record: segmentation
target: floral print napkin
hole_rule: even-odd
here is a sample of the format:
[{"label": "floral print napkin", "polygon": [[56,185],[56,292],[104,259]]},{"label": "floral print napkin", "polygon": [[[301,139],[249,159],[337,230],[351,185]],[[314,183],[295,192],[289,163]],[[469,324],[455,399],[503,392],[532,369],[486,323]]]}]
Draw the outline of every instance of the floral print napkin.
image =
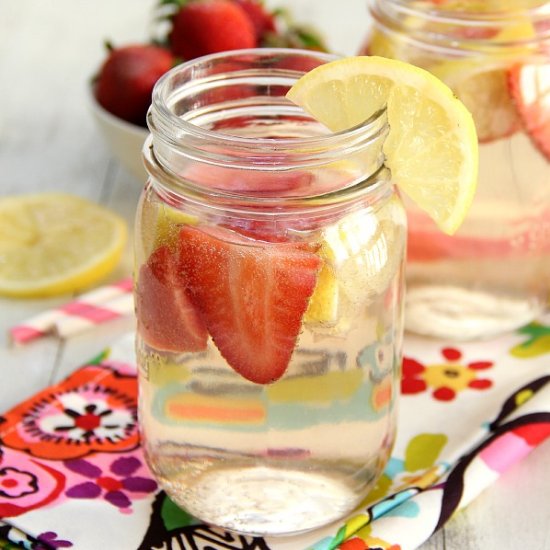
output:
[{"label": "floral print napkin", "polygon": [[137,387],[132,335],[77,370],[63,382],[46,389],[0,416],[0,548],[96,550],[101,547],[122,550],[177,549],[310,550],[412,550],[421,544],[450,517],[550,435],[550,324],[542,322],[529,325],[518,331],[486,342],[453,344],[406,335],[405,341],[399,431],[393,454],[380,481],[361,507],[346,520],[300,536],[278,539],[242,536],[204,525],[176,507],[158,487],[143,461],[137,424]]}]

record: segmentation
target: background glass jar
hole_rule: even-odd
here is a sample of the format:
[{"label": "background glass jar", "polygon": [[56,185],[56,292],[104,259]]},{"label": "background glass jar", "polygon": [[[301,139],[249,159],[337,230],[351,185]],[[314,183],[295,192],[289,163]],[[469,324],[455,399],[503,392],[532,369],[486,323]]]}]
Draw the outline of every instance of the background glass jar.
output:
[{"label": "background glass jar", "polygon": [[406,204],[409,217],[409,239],[407,277],[406,328],[419,333],[454,339],[486,337],[521,326],[537,317],[545,307],[550,282],[550,3],[532,0],[509,2],[492,0],[466,2],[459,0],[371,0],[369,6],[373,25],[361,52],[404,60],[429,70],[448,84],[473,114],[480,143],[480,169],[477,193],[472,208],[458,233],[453,238],[441,234],[427,217],[412,205]]},{"label": "background glass jar", "polygon": [[147,461],[160,483],[174,501],[203,521],[241,532],[277,535],[308,530],[342,517],[360,503],[382,472],[394,443],[402,341],[403,268],[406,243],[406,213],[382,163],[381,147],[388,129],[383,111],[361,126],[333,135],[285,98],[286,91],[304,71],[331,58],[322,54],[294,50],[260,49],[214,55],[183,64],[157,82],[148,121],[152,133],[143,152],[150,178],[140,201],[136,227],[136,298],[138,325],[139,415]]}]

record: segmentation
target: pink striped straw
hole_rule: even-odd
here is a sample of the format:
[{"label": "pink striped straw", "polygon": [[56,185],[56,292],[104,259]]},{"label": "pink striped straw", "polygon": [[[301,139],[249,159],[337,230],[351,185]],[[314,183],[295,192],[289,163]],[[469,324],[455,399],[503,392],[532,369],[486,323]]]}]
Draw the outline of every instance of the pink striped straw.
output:
[{"label": "pink striped straw", "polygon": [[129,315],[133,312],[134,307],[132,291],[133,287],[133,279],[129,277],[115,283],[103,286],[81,295],[77,299],[59,307],[36,315],[13,327],[9,331],[11,341],[15,344],[25,344],[45,336],[52,334],[65,338],[84,331],[100,324]]}]

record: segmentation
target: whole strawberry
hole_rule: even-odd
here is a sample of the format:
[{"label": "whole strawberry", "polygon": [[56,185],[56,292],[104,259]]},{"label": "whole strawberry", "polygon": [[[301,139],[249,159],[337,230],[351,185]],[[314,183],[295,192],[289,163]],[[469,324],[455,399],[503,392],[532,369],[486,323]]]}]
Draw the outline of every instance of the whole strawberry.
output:
[{"label": "whole strawberry", "polygon": [[240,5],[230,0],[188,0],[175,14],[172,19],[172,29],[169,36],[169,41],[172,52],[176,55],[186,60],[209,54],[230,50],[255,47],[257,43],[255,27],[250,18]]},{"label": "whole strawberry", "polygon": [[153,45],[129,45],[123,47],[112,49],[100,70],[95,83],[94,93],[97,100],[107,111],[129,122],[144,126],[147,111],[150,105],[152,90],[157,80],[175,64],[175,58],[167,49]]},{"label": "whole strawberry", "polygon": [[267,10],[266,8],[260,0],[232,0],[242,7],[251,20],[256,31],[256,37],[258,42],[261,41],[266,32],[276,32],[276,25],[275,14]]}]

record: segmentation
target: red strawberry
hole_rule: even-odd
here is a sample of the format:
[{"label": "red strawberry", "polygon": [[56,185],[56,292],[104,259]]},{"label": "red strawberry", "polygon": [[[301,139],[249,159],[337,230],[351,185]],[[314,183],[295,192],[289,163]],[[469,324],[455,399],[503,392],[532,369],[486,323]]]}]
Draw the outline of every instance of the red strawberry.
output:
[{"label": "red strawberry", "polygon": [[243,48],[252,48],[257,45],[255,28],[247,13],[237,4],[230,0],[191,0],[183,5],[172,18],[172,29],[169,36],[170,45],[173,53],[186,59],[191,59],[207,54]]},{"label": "red strawberry", "polygon": [[189,298],[184,284],[177,271],[177,261],[167,246],[161,246],[151,254],[147,262],[140,269],[136,293],[136,304],[138,323],[138,331],[146,343],[159,350],[175,352],[194,352],[206,349],[208,335],[205,327]]},{"label": "red strawberry", "polygon": [[278,380],[284,373],[292,355],[301,326],[301,321],[316,283],[317,274],[321,261],[317,255],[289,244],[259,242],[227,229],[217,228],[195,228],[187,226],[180,231],[180,268],[185,278],[193,300],[205,322],[212,339],[231,367],[243,377],[255,383],[265,384]]},{"label": "red strawberry", "polygon": [[232,0],[236,3],[245,11],[253,23],[256,33],[257,40],[260,41],[263,35],[267,32],[276,32],[276,27],[274,14],[270,13],[265,7],[261,1],[255,0]]},{"label": "red strawberry", "polygon": [[550,64],[518,64],[511,68],[508,73],[509,89],[524,127],[537,148],[550,160]]},{"label": "red strawberry", "polygon": [[107,111],[129,122],[145,126],[146,114],[151,102],[151,94],[155,83],[161,76],[173,67],[175,60],[172,54],[166,49],[151,45],[130,45],[112,50],[102,66],[95,84],[95,96],[97,100]]}]

